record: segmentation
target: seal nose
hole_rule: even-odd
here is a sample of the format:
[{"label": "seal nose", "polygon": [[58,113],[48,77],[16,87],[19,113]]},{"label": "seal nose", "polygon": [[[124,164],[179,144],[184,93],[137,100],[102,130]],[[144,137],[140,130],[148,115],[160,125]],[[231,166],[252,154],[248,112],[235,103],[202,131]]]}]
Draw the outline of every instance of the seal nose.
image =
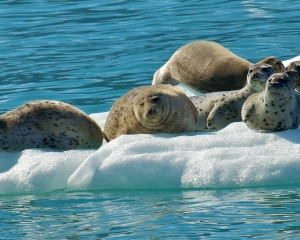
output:
[{"label": "seal nose", "polygon": [[285,72],[289,75],[294,74],[297,72],[294,70],[286,70]]},{"label": "seal nose", "polygon": [[274,69],[272,69],[274,68],[270,66],[270,67],[263,68],[263,72],[267,73],[267,75],[268,77],[275,73]]},{"label": "seal nose", "polygon": [[262,74],[258,72],[256,73],[254,73],[253,76],[255,78],[257,78],[261,76]]},{"label": "seal nose", "polygon": [[288,78],[290,77],[281,77],[283,78],[279,78],[278,81],[280,83],[284,83],[284,84],[288,83],[290,79]]},{"label": "seal nose", "polygon": [[262,71],[266,73],[270,72],[269,71],[269,68],[265,67],[261,69],[263,70]]},{"label": "seal nose", "polygon": [[147,112],[147,114],[153,114],[154,113],[154,109],[149,109]]}]

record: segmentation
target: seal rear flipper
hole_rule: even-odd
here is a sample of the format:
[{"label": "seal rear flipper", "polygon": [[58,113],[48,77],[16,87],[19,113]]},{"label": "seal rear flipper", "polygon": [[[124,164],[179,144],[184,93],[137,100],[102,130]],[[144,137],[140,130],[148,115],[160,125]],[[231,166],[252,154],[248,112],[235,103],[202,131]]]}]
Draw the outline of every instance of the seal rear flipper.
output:
[{"label": "seal rear flipper", "polygon": [[207,118],[206,123],[208,128],[213,128],[219,122],[221,118],[224,114],[229,108],[229,105],[225,104],[221,105],[218,105],[213,108],[210,112]]}]

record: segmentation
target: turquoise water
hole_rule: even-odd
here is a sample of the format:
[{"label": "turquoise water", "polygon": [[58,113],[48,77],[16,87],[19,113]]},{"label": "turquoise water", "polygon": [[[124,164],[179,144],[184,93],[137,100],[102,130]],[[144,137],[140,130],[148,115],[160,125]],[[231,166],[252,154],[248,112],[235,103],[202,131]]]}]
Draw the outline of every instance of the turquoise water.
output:
[{"label": "turquoise water", "polygon": [[[181,46],[191,41],[200,39],[216,41],[247,60],[255,62],[272,54],[282,60],[290,59],[300,54],[299,39],[300,22],[297,1],[225,1],[103,1],[89,0],[85,1],[5,0],[0,2],[0,72],[1,114],[31,100],[42,99],[51,99],[65,101],[76,106],[90,114],[107,112],[116,99],[132,88],[151,83],[153,73]],[[125,189],[67,192],[63,189],[52,191],[42,185],[46,178],[36,175],[35,181],[40,181],[44,191],[36,191],[15,194],[3,192],[0,197],[0,238],[5,239],[23,238],[28,239],[71,239],[94,238],[98,239],[169,238],[237,238],[268,238],[276,239],[297,238],[300,227],[299,184],[290,184],[280,185],[280,177],[275,186],[256,187],[248,188],[233,186],[227,189],[216,188],[174,189],[129,190]],[[23,178],[25,184],[33,173],[29,167],[28,175]],[[294,174],[293,169],[285,168]],[[33,162],[38,160],[32,157]]]},{"label": "turquoise water", "polygon": [[201,238],[208,239],[240,239],[247,238],[270,239],[288,239],[300,237],[299,229],[300,225],[299,212],[300,204],[299,188],[269,188],[222,190],[194,190],[174,191],[170,190],[154,191],[115,191],[72,193],[67,194],[61,193],[55,193],[40,195],[1,197],[1,239],[15,238],[38,239],[131,239],[172,239],[176,238],[187,239],[197,239]]}]

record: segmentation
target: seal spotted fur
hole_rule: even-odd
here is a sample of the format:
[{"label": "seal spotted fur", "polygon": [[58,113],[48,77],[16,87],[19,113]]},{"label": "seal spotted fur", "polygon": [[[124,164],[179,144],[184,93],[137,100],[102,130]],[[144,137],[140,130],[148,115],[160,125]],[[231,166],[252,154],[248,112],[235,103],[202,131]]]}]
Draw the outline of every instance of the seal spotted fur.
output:
[{"label": "seal spotted fur", "polygon": [[242,121],[241,114],[241,109],[244,102],[247,98],[249,96],[253,93],[263,90],[266,81],[274,72],[273,68],[267,64],[256,64],[250,68],[249,72],[248,72],[246,85],[242,89],[235,91],[222,92],[212,93],[202,94],[204,95],[190,97],[191,101],[193,102],[197,109],[199,117],[199,120],[195,129],[195,131],[216,131],[221,129],[225,127],[230,123],[235,122]]},{"label": "seal spotted fur", "polygon": [[278,130],[293,129],[299,127],[300,115],[299,103],[300,97],[299,93],[295,91],[291,78],[285,73],[276,73],[271,76],[266,83],[264,91],[251,95],[245,102],[242,108],[242,119],[250,129],[263,130]]},{"label": "seal spotted fur", "polygon": [[0,116],[0,145],[1,151],[8,152],[14,152],[32,148],[49,148],[65,150],[79,148],[97,148],[101,146],[103,138],[102,131],[96,122],[90,117],[82,111],[71,105],[60,101],[41,100],[27,103],[19,107]]},{"label": "seal spotted fur", "polygon": [[196,108],[183,91],[170,85],[156,85],[154,86],[144,86],[138,87],[130,91],[117,100],[113,105],[108,115],[104,129],[104,135],[106,140],[109,141],[123,134],[140,134],[169,133],[192,132],[194,129],[198,120],[198,116]]},{"label": "seal spotted fur", "polygon": [[290,63],[289,63],[286,68],[286,72],[292,80],[295,88],[299,93],[300,91],[300,61],[295,61]]},{"label": "seal spotted fur", "polygon": [[[195,41],[185,45],[178,49],[162,67],[156,71],[153,77],[152,85],[159,84],[167,84],[176,85],[180,83],[186,84],[202,92],[209,92],[224,91],[237,90],[243,87],[248,71],[253,64],[246,60],[236,55],[216,42],[202,41]],[[275,57],[269,57],[257,63],[265,63],[271,65],[274,69],[275,72],[285,72],[284,64]]]}]

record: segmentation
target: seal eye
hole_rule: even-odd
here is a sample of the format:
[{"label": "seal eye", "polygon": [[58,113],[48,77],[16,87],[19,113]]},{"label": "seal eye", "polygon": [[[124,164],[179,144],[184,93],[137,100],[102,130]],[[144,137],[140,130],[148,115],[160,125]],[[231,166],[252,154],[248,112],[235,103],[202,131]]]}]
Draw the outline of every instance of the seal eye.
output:
[{"label": "seal eye", "polygon": [[149,101],[149,102],[153,104],[157,103],[160,99],[158,96],[150,96]]},{"label": "seal eye", "polygon": [[249,71],[250,75],[253,71],[253,69],[250,69]]},{"label": "seal eye", "polygon": [[144,103],[140,103],[142,104],[138,105],[142,108],[144,107]]},{"label": "seal eye", "polygon": [[300,71],[300,66],[296,66],[296,70],[299,71]]},{"label": "seal eye", "polygon": [[157,97],[153,97],[152,101],[154,102],[152,103],[155,103],[159,101],[159,98]]},{"label": "seal eye", "polygon": [[262,71],[266,73],[269,71],[269,68],[262,68]]}]

